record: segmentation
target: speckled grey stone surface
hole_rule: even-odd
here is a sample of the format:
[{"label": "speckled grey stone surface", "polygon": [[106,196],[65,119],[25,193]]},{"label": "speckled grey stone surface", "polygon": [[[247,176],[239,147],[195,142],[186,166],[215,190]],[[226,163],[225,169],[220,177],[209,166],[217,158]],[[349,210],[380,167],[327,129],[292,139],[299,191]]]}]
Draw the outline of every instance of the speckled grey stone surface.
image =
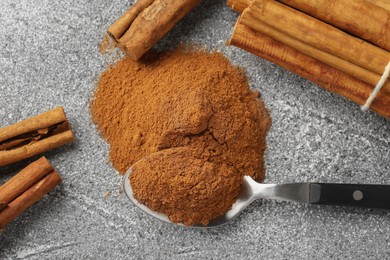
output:
[{"label": "speckled grey stone surface", "polygon": [[[217,229],[203,230],[184,228],[162,223],[144,214],[130,204],[119,190],[120,178],[108,161],[108,145],[100,138],[95,126],[91,122],[88,106],[99,75],[108,64],[108,58],[99,54],[99,44],[106,29],[133,1],[105,0],[34,0],[0,0],[0,126],[5,126],[61,105],[66,111],[76,135],[76,141],[72,144],[45,154],[63,177],[63,185],[7,226],[0,238],[0,259],[88,259],[331,259],[390,259],[390,211],[307,206],[292,203],[267,201],[253,203],[234,223]],[[266,160],[268,183],[310,181],[390,184],[390,122],[371,112],[362,113],[358,106],[266,61],[233,47],[226,47],[225,43],[231,33],[237,14],[225,7],[224,0],[207,0],[175,28],[159,45],[160,50],[181,42],[201,45],[224,53],[235,63],[246,68],[252,87],[260,90],[273,119],[273,125],[269,133]],[[9,167],[0,168],[0,185],[29,162],[25,161]]]}]

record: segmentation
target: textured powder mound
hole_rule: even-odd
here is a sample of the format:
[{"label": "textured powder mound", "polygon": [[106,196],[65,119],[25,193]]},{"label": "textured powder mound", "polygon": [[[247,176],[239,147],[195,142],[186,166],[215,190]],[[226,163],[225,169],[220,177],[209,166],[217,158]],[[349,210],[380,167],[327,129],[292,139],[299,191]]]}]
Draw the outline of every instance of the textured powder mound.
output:
[{"label": "textured powder mound", "polygon": [[[211,179],[201,181],[220,184],[217,190],[231,190],[232,194],[218,194],[222,198],[227,197],[226,202],[214,211],[208,212],[210,208],[203,198],[192,210],[185,205],[174,214],[172,205],[180,204],[181,195],[174,200],[172,196],[163,199],[171,204],[163,204],[148,196],[148,191],[159,190],[161,182],[156,182],[156,176],[166,176],[170,178],[175,174],[172,170],[163,175],[156,175],[155,171],[150,171],[150,179],[145,179],[149,186],[137,185],[133,187],[134,193],[140,201],[158,211],[168,213],[172,221],[187,223],[206,223],[206,219],[222,214],[232,205],[237,193],[236,187],[243,175],[249,175],[258,181],[262,181],[264,177],[263,159],[266,135],[271,123],[268,113],[259,97],[259,93],[250,91],[245,75],[241,69],[231,65],[222,54],[180,48],[170,52],[160,53],[150,53],[140,62],[135,62],[129,58],[123,59],[102,74],[91,107],[93,121],[97,124],[103,136],[110,143],[110,159],[114,167],[122,174],[131,166],[139,160],[154,153],[174,148],[185,148],[196,152],[196,157],[189,157],[180,164],[174,157],[171,163],[169,155],[166,161],[158,160],[167,171],[172,164],[178,176],[191,176],[205,170],[199,177],[207,178],[216,173]],[[234,184],[221,180],[222,168],[228,176],[233,176]],[[222,201],[213,197],[216,193],[210,190],[206,197],[217,203]],[[190,164],[186,160],[192,161],[200,169],[187,168]],[[199,180],[194,177],[190,177],[187,187]],[[185,190],[175,190],[175,194],[181,194]],[[163,196],[169,196],[167,191]],[[201,210],[201,203],[205,209]],[[147,178],[147,174],[141,174]]]},{"label": "textured powder mound", "polygon": [[171,52],[161,53],[149,53],[140,64],[128,58],[122,60],[102,74],[91,106],[92,118],[99,128],[103,136],[110,143],[110,159],[114,167],[122,174],[135,162],[151,153],[173,147],[187,146],[204,151],[204,157],[211,161],[224,162],[234,167],[242,174],[250,175],[260,182],[264,176],[263,161],[266,133],[270,125],[270,119],[268,113],[259,97],[258,93],[250,91],[245,75],[240,68],[232,66],[222,54],[197,51],[188,51],[180,48]]},{"label": "textured powder mound", "polygon": [[140,160],[132,166],[132,173],[130,177],[132,188],[135,191],[134,195],[137,200],[153,210],[159,211],[168,216],[171,221],[175,223],[183,223],[186,225],[200,224],[207,225],[210,220],[223,214],[230,209],[236,198],[240,189],[241,177],[235,172],[234,168],[225,164],[212,163],[204,160],[188,148],[173,148],[154,153]]}]

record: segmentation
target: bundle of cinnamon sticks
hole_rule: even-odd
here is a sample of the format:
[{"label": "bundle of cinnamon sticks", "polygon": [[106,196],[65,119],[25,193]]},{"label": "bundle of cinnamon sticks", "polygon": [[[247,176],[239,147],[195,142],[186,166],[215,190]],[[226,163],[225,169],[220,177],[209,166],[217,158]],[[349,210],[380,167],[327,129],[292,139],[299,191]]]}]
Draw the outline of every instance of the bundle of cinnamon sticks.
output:
[{"label": "bundle of cinnamon sticks", "polygon": [[[331,91],[347,98],[363,106],[384,73],[385,68],[390,61],[390,27],[388,23],[390,19],[390,6],[388,1],[380,0],[336,0],[332,1],[322,0],[313,1],[309,0],[228,0],[227,4],[235,10],[241,13],[229,43],[262,57],[306,78]],[[384,116],[390,118],[390,81],[386,81],[371,105],[371,109]]]},{"label": "bundle of cinnamon sticks", "polygon": [[[8,165],[58,147],[73,141],[74,136],[62,107],[59,107],[39,115],[0,129],[0,166]],[[61,177],[44,156],[38,160],[30,164],[16,175],[0,187],[0,230],[29,207],[40,199],[61,182]]]}]

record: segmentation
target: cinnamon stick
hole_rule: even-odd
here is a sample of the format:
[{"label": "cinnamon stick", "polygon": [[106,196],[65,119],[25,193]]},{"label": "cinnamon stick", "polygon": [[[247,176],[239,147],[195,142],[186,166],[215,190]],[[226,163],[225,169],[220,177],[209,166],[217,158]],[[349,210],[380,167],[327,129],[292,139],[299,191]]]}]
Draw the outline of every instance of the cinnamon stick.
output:
[{"label": "cinnamon stick", "polygon": [[128,10],[112,25],[108,28],[108,33],[111,37],[117,41],[122,37],[124,33],[128,30],[132,23],[135,19],[141,12],[155,1],[156,0],[139,0]]},{"label": "cinnamon stick", "polygon": [[[240,13],[246,8],[254,1],[257,1],[255,0],[227,0],[226,4],[231,8],[236,11]],[[387,10],[390,10],[390,1],[388,0],[365,0],[374,4]],[[278,0],[276,1],[283,2],[284,2],[284,0]],[[285,0],[287,1],[289,0]]]},{"label": "cinnamon stick", "polygon": [[[268,60],[293,72],[335,93],[343,96],[361,105],[364,104],[372,90],[372,86],[365,83],[328,65],[298,51],[260,32],[257,32],[245,25],[237,21],[233,35],[228,44],[239,47],[252,53],[258,56]],[[381,91],[376,98],[370,108],[374,111],[386,117],[390,118],[390,98]]]},{"label": "cinnamon stick", "polygon": [[370,42],[390,52],[390,28],[389,23],[390,15],[390,11],[366,0],[314,0],[280,0],[285,4],[290,6],[336,27],[360,38]]},{"label": "cinnamon stick", "polygon": [[30,164],[3,185],[0,188],[0,201],[8,204],[11,202],[24,192],[34,184],[40,180],[53,171],[53,168],[49,162],[45,157],[41,157],[41,158],[34,162]]},{"label": "cinnamon stick", "polygon": [[376,5],[388,10],[390,10],[390,1],[388,0],[367,0],[370,2],[376,4]]},{"label": "cinnamon stick", "polygon": [[200,0],[183,0],[179,1],[173,0],[157,0],[151,1],[143,0],[139,0],[116,22],[108,29],[108,34],[112,36],[114,40],[118,42],[121,47],[135,60],[139,59],[158,41],[179,21],[186,15],[196,6],[200,3]]},{"label": "cinnamon stick", "polygon": [[39,200],[61,182],[61,178],[59,174],[54,170],[47,175],[24,192],[10,203],[9,203],[7,207],[0,212],[0,229],[5,227],[9,223],[23,212],[29,207]]},{"label": "cinnamon stick", "polygon": [[236,11],[240,13],[242,13],[246,7],[247,8],[250,5],[253,0],[227,0],[226,4],[231,8]]},{"label": "cinnamon stick", "polygon": [[[250,7],[242,13],[239,19],[239,23],[245,24],[249,27],[283,43],[290,47],[295,49],[305,54],[331,66],[341,71],[359,79],[373,86],[374,86],[379,82],[381,75],[374,73],[355,64],[323,51],[300,40],[290,36],[278,30],[274,29],[274,27],[268,25],[258,18],[258,13],[253,12]],[[390,82],[386,82],[382,91],[390,90]],[[390,91],[386,92],[390,93]]]},{"label": "cinnamon stick", "polygon": [[15,124],[0,129],[0,166],[4,166],[33,156],[58,147],[71,142],[75,139],[62,107],[58,107],[54,109],[39,115],[19,122]]},{"label": "cinnamon stick", "polygon": [[323,51],[355,64],[361,67],[381,75],[383,74],[385,68],[390,60],[390,53],[382,49],[362,40],[347,34],[336,28],[323,22],[273,0],[263,0],[259,1],[254,1],[246,10],[258,19],[280,31],[305,43]]},{"label": "cinnamon stick", "polygon": [[[382,8],[381,6],[366,0],[314,0],[277,0],[280,2],[292,7],[309,15],[334,26],[353,35],[370,42],[390,52],[390,28],[389,24],[390,16],[390,10]],[[237,11],[241,12],[253,2],[260,2],[262,1],[248,0],[228,0],[227,4]],[[390,1],[383,1],[390,7]]]},{"label": "cinnamon stick", "polygon": [[0,211],[1,211],[8,206],[8,203],[0,203]]}]

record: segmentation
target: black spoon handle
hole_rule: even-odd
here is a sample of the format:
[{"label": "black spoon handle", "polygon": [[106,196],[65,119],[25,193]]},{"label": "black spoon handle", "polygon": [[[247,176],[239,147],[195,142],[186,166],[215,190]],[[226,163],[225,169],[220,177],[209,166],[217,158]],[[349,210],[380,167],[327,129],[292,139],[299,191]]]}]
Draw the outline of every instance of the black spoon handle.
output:
[{"label": "black spoon handle", "polygon": [[374,208],[390,209],[390,185],[379,185],[357,184],[342,184],[320,183],[310,183],[310,204],[344,206]]}]

